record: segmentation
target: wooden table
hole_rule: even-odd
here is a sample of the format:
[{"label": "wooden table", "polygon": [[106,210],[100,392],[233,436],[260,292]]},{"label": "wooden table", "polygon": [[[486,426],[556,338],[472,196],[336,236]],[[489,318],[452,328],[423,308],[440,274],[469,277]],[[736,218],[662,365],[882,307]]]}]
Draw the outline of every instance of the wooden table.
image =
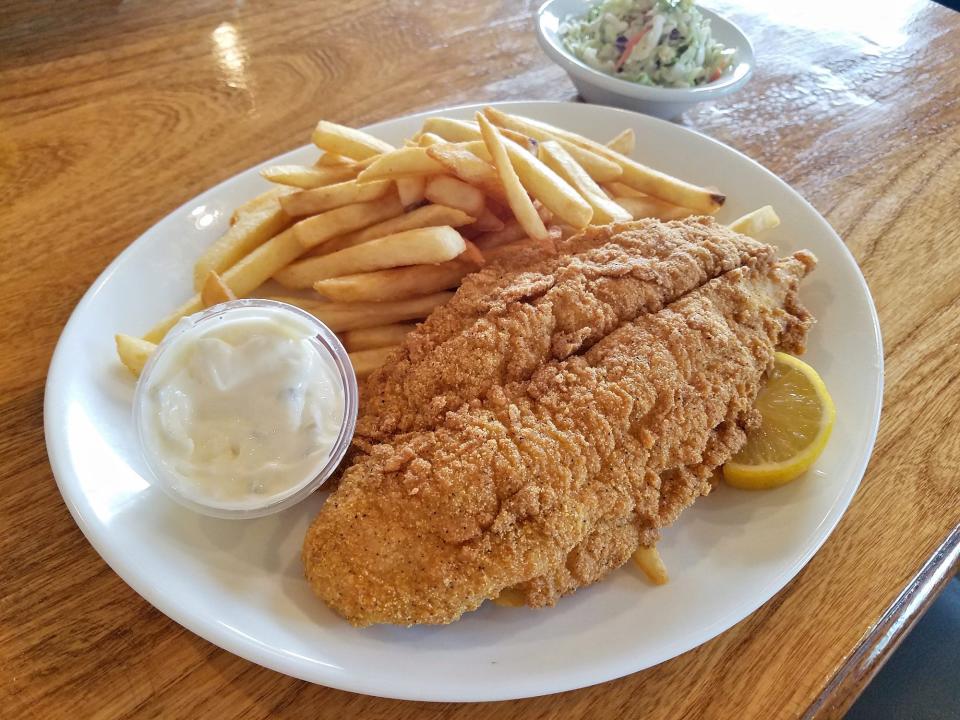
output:
[{"label": "wooden table", "polygon": [[633,676],[576,692],[498,705],[432,705],[368,698],[307,684],[249,664],[186,632],[143,601],[104,564],[74,525],[58,493],[46,458],[42,422],[43,382],[54,344],[75,303],[108,262],[150,225],[203,189],[303,141],[317,117],[360,124],[443,105],[502,99],[574,99],[573,86],[535,45],[531,2],[225,2],[38,2],[13,0],[0,8],[0,174],[4,237],[0,245],[0,295],[6,308],[0,357],[0,715],[7,717],[314,717],[413,718],[750,717],[839,716],[957,564],[960,535],[960,354],[960,72],[960,16],[925,0],[858,2],[712,3],[746,29],[757,49],[757,76],[736,96],[689,112],[682,121],[758,159],[800,191],[829,219],[859,260],[876,300],[886,345],[886,403],[875,455],[853,504],[829,541],[792,583],[748,619],[695,651]]}]

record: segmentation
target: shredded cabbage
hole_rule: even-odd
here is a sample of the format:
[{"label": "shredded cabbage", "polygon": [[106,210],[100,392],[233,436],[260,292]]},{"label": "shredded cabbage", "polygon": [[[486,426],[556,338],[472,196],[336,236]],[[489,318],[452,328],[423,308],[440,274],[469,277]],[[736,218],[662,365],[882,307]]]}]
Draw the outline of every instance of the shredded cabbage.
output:
[{"label": "shredded cabbage", "polygon": [[704,18],[691,0],[602,0],[580,18],[568,17],[560,28],[560,35],[568,50],[587,65],[612,76],[645,85],[681,88],[698,86],[716,80],[732,62],[735,50],[724,47],[711,36],[710,21]]}]

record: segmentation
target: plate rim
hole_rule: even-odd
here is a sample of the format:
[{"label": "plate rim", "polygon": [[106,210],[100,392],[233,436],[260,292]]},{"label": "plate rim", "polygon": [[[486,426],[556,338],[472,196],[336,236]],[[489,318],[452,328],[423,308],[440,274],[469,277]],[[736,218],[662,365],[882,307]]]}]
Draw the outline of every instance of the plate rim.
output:
[{"label": "plate rim", "polygon": [[[89,287],[71,313],[60,334],[48,368],[44,392],[44,437],[50,465],[59,491],[73,519],[103,561],[142,598],[180,626],[211,643],[250,662],[305,681],[345,691],[393,699],[440,702],[471,702],[513,700],[569,691],[624,677],[678,656],[714,638],[754,613],[792,580],[834,532],[856,493],[873,454],[883,403],[884,373],[883,339],[874,301],[862,272],[852,253],[826,219],[797,191],[770,170],[738,150],[695,129],[620,108],[562,101],[516,101],[469,103],[414,112],[362,126],[375,134],[381,127],[412,118],[447,112],[482,108],[488,105],[500,108],[542,106],[595,108],[625,116],[627,123],[663,123],[681,131],[690,132],[740,157],[801,202],[839,247],[854,270],[871,315],[871,328],[878,352],[877,378],[873,388],[877,401],[869,426],[865,451],[854,469],[857,479],[836,500],[821,523],[829,528],[786,569],[769,580],[755,600],[709,627],[709,635],[673,646],[666,658],[623,672],[602,665],[597,669],[563,673],[563,680],[546,683],[535,678],[517,679],[507,691],[445,692],[442,687],[433,687],[429,693],[410,691],[401,679],[385,684],[379,675],[372,680],[353,675],[311,659],[290,655],[223,624],[192,614],[187,605],[152,588],[114,551],[72,496],[67,477],[78,487],[79,475],[68,461],[63,433],[51,419],[64,416],[57,412],[62,394],[59,387],[66,382],[60,367],[66,363],[64,340],[84,310],[101,291],[136,244],[156,227],[251,171],[310,145],[302,145],[255,164],[195,195],[152,224],[113,259]],[[326,670],[319,674],[307,673],[304,661]]]}]

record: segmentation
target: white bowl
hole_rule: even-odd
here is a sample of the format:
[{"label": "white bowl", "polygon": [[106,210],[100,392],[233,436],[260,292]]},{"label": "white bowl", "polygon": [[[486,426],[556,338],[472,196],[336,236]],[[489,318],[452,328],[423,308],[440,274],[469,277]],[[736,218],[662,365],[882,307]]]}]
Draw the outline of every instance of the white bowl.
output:
[{"label": "white bowl", "polygon": [[702,15],[710,20],[713,37],[725,46],[736,48],[735,62],[716,81],[694,88],[666,88],[647,86],[621,79],[596,70],[579,60],[566,49],[559,35],[559,27],[569,16],[578,17],[586,13],[592,3],[581,0],[548,0],[539,9],[537,15],[537,37],[545,53],[567,72],[583,99],[587,102],[620,107],[667,119],[675,118],[697,103],[722,97],[742,87],[752,73],[754,62],[753,48],[749,40],[737,26],[709,10],[699,6]]}]

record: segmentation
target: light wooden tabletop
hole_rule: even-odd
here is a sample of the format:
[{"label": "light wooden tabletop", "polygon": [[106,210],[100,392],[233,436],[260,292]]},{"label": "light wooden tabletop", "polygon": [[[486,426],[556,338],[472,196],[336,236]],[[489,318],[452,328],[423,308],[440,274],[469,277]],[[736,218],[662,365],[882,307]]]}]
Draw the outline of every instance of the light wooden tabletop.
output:
[{"label": "light wooden tabletop", "polygon": [[0,8],[0,186],[4,236],[0,244],[0,293],[6,313],[0,332],[0,703],[4,717],[333,717],[394,718],[779,717],[839,715],[956,565],[960,522],[960,426],[956,412],[960,395],[960,72],[960,15],[925,0],[869,2],[743,0],[710,4],[745,28],[757,51],[757,75],[734,97],[690,111],[681,121],[728,144],[767,166],[801,192],[836,228],[863,267],[880,315],[886,350],[886,399],[876,451],[860,489],[834,535],[793,582],[748,619],[694,651],[628,678],[550,697],[493,705],[417,704],[363,697],[310,685],[252,665],[186,632],[141,599],[104,564],[71,520],[54,483],[44,447],[42,410],[44,375],[59,333],[80,296],[114,256],[165,214],[207,187],[303,141],[318,116],[357,125],[444,105],[510,99],[575,99],[572,83],[539,51],[532,31],[532,2],[230,2],[226,1],[41,3],[14,0]]}]

